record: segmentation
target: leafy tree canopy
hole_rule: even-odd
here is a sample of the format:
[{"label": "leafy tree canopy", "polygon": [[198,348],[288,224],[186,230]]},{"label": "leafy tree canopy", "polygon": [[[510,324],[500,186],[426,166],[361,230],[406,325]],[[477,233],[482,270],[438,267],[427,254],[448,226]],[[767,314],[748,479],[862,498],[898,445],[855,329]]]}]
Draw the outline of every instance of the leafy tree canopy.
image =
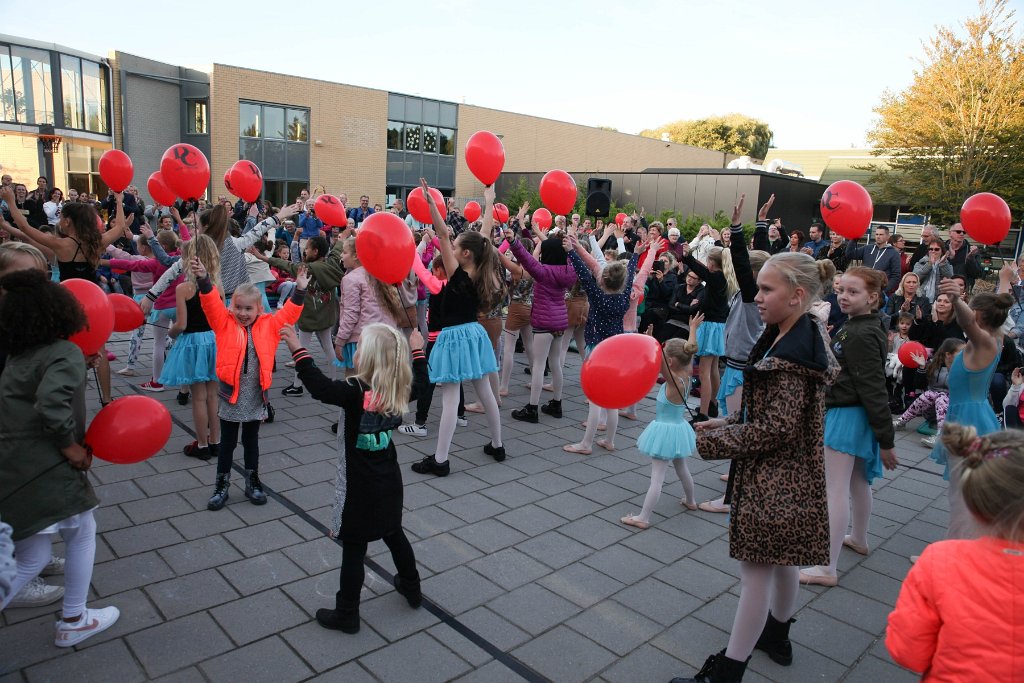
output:
[{"label": "leafy tree canopy", "polygon": [[672,142],[739,155],[747,155],[763,160],[767,154],[773,135],[767,123],[741,114],[734,113],[723,116],[717,116],[694,120],[681,120],[672,122],[652,130],[644,130],[640,132],[641,136],[660,139],[665,132]]}]

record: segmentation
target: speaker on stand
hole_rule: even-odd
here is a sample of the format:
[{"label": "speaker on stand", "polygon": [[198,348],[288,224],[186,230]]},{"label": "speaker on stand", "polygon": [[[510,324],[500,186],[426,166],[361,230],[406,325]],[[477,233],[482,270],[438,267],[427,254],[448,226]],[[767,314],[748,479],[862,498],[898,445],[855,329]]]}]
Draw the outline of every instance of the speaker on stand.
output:
[{"label": "speaker on stand", "polygon": [[611,197],[612,181],[609,179],[595,178],[589,178],[587,188],[587,196],[585,208],[585,213],[596,218],[607,218],[609,214],[611,205]]}]

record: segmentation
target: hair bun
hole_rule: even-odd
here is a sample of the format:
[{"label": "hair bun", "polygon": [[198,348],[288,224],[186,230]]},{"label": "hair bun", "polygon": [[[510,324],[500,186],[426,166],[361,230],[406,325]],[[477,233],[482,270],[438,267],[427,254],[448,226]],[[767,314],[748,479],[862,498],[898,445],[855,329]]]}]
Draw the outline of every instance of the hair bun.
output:
[{"label": "hair bun", "polygon": [[1005,313],[1008,313],[1015,303],[1014,297],[1010,294],[1004,292],[995,296],[995,300],[996,308]]},{"label": "hair bun", "polygon": [[699,348],[697,343],[693,341],[687,340],[684,344],[683,348],[686,353],[690,355],[695,355]]},{"label": "hair bun", "polygon": [[943,425],[942,434],[942,441],[944,446],[953,454],[965,459],[965,465],[974,468],[982,462],[984,453],[990,446],[988,438],[978,436],[977,431],[974,426],[947,422]]}]

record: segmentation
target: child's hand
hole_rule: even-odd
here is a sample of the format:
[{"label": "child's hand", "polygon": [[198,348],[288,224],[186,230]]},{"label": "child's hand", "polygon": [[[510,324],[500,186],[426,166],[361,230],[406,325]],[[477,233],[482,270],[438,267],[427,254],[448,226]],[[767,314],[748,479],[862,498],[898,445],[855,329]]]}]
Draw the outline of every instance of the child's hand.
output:
[{"label": "child's hand", "polygon": [[880,454],[883,465],[886,469],[893,470],[899,465],[894,449],[889,449],[880,449]]},{"label": "child's hand", "polygon": [[285,343],[289,350],[289,351],[293,352],[303,347],[302,346],[298,339],[293,326],[291,325],[286,325],[281,328],[279,333],[280,337]]},{"label": "child's hand", "polygon": [[1018,367],[1013,370],[1011,374],[1011,381],[1014,386],[1018,386],[1024,385],[1024,374],[1022,374],[1022,369]]},{"label": "child's hand", "polygon": [[692,315],[689,319],[689,324],[691,329],[695,329],[699,327],[704,321],[704,315],[701,311]]},{"label": "child's hand", "polygon": [[306,290],[311,278],[308,269],[305,264],[298,266],[295,280],[297,289],[302,290]]},{"label": "child's hand", "polygon": [[409,341],[410,349],[414,351],[422,350],[424,347],[424,343],[422,335],[417,328],[410,333]]},{"label": "child's hand", "polygon": [[915,353],[911,353],[910,355],[913,361],[918,364],[919,367],[923,367],[927,364],[927,360],[924,355]]},{"label": "child's hand", "polygon": [[515,240],[515,234],[511,228],[504,228],[503,233],[505,238],[511,245]]},{"label": "child's hand", "polygon": [[191,268],[194,275],[197,279],[204,279],[208,274],[205,267],[197,256],[193,256],[191,260]]},{"label": "child's hand", "polygon": [[82,471],[86,471],[91,467],[92,459],[92,454],[87,448],[79,444],[75,443],[61,449],[61,453],[69,462],[73,468]]},{"label": "child's hand", "polygon": [[151,238],[154,234],[152,230],[148,224],[144,223],[139,226],[139,231],[142,236],[147,240]]},{"label": "child's hand", "polygon": [[654,329],[653,324],[651,324],[644,330],[644,334],[647,336],[653,337],[654,333]]},{"label": "child's hand", "polygon": [[694,426],[697,431],[701,431],[719,428],[727,425],[726,419],[720,418],[715,418],[700,422],[699,422]]}]

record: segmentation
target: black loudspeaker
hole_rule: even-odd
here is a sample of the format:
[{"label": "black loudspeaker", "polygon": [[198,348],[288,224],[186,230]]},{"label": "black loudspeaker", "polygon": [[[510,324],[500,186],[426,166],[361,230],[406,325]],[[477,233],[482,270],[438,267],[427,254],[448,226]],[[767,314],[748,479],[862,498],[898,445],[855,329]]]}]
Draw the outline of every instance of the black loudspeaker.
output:
[{"label": "black loudspeaker", "polygon": [[612,181],[608,179],[594,178],[589,178],[588,181],[585,214],[591,216],[603,218],[608,217],[611,204],[611,197]]}]

